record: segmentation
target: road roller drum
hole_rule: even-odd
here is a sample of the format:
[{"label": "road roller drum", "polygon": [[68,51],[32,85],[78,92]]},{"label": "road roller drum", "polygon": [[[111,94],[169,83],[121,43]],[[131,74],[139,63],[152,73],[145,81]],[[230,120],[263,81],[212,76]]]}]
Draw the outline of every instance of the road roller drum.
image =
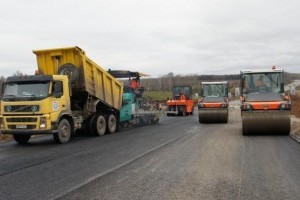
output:
[{"label": "road roller drum", "polygon": [[219,109],[203,109],[199,110],[199,123],[227,123],[228,121],[228,109],[221,109],[217,108]]},{"label": "road roller drum", "polygon": [[287,135],[290,133],[290,112],[285,110],[281,111],[272,111],[268,110],[270,111],[255,111],[243,112],[242,115],[242,123],[243,135],[251,135],[255,134],[274,135],[276,134]]}]

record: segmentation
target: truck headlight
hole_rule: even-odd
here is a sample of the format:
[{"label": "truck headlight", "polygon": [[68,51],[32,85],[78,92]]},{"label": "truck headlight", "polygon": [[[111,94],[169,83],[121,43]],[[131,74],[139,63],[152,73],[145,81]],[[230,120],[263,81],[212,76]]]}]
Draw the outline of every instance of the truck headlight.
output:
[{"label": "truck headlight", "polygon": [[42,128],[46,128],[46,122],[47,124],[46,117],[41,117],[40,120],[40,126],[38,127]]}]

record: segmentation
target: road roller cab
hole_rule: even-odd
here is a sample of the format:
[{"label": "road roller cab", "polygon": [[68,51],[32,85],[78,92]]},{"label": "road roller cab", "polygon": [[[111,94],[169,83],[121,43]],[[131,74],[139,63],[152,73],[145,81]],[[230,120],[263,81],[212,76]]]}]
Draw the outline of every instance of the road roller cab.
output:
[{"label": "road roller cab", "polygon": [[291,104],[290,97],[284,92],[284,70],[273,67],[272,69],[260,70],[245,70],[241,71],[240,76],[241,89],[240,90],[241,94],[240,98],[241,102],[241,110],[243,135],[256,134],[283,134],[288,135],[290,131],[290,118]]},{"label": "road roller cab", "polygon": [[187,114],[193,115],[194,104],[194,100],[192,98],[192,90],[191,86],[174,86],[173,89],[173,98],[167,101],[167,105],[168,107],[166,112],[167,114],[167,116],[174,115],[179,115],[184,116]]},{"label": "road roller cab", "polygon": [[198,102],[198,111],[199,123],[227,123],[228,121],[228,83],[227,81],[223,81],[221,82],[202,82],[201,87],[201,96]]}]

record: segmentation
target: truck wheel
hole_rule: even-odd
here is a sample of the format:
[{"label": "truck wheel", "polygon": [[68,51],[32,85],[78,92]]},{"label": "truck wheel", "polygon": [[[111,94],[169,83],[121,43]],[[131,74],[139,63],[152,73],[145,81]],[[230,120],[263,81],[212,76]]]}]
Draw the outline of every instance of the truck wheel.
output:
[{"label": "truck wheel", "polygon": [[86,125],[86,129],[89,135],[94,135],[95,130],[94,130],[95,128],[95,124],[94,126],[95,121],[94,123],[95,119],[95,115],[93,115],[87,120]]},{"label": "truck wheel", "polygon": [[107,128],[108,132],[112,134],[116,132],[117,125],[117,121],[115,115],[111,114],[110,114],[107,121]]},{"label": "truck wheel", "polygon": [[53,134],[54,138],[54,140],[58,143],[66,143],[70,140],[71,134],[71,126],[68,120],[67,119],[63,119],[59,122],[58,129],[58,133]]},{"label": "truck wheel", "polygon": [[106,128],[106,121],[103,115],[99,114],[100,115],[97,115],[94,121],[94,135],[99,136],[103,136],[105,134]]},{"label": "truck wheel", "polygon": [[32,135],[13,135],[14,140],[20,144],[26,144],[29,140],[31,136]]},{"label": "truck wheel", "polygon": [[78,70],[74,65],[70,63],[65,63],[67,64],[63,64],[58,70],[58,74],[63,75],[67,75],[69,79],[70,82],[72,83],[78,80],[79,75],[79,71]]}]

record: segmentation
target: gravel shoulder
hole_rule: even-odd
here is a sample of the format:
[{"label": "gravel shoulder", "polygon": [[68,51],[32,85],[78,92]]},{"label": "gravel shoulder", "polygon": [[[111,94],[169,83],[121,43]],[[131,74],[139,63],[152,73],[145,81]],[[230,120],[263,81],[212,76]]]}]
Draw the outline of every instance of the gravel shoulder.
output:
[{"label": "gravel shoulder", "polygon": [[291,121],[291,129],[290,136],[298,142],[300,143],[300,118],[298,118],[293,115],[292,114]]}]

